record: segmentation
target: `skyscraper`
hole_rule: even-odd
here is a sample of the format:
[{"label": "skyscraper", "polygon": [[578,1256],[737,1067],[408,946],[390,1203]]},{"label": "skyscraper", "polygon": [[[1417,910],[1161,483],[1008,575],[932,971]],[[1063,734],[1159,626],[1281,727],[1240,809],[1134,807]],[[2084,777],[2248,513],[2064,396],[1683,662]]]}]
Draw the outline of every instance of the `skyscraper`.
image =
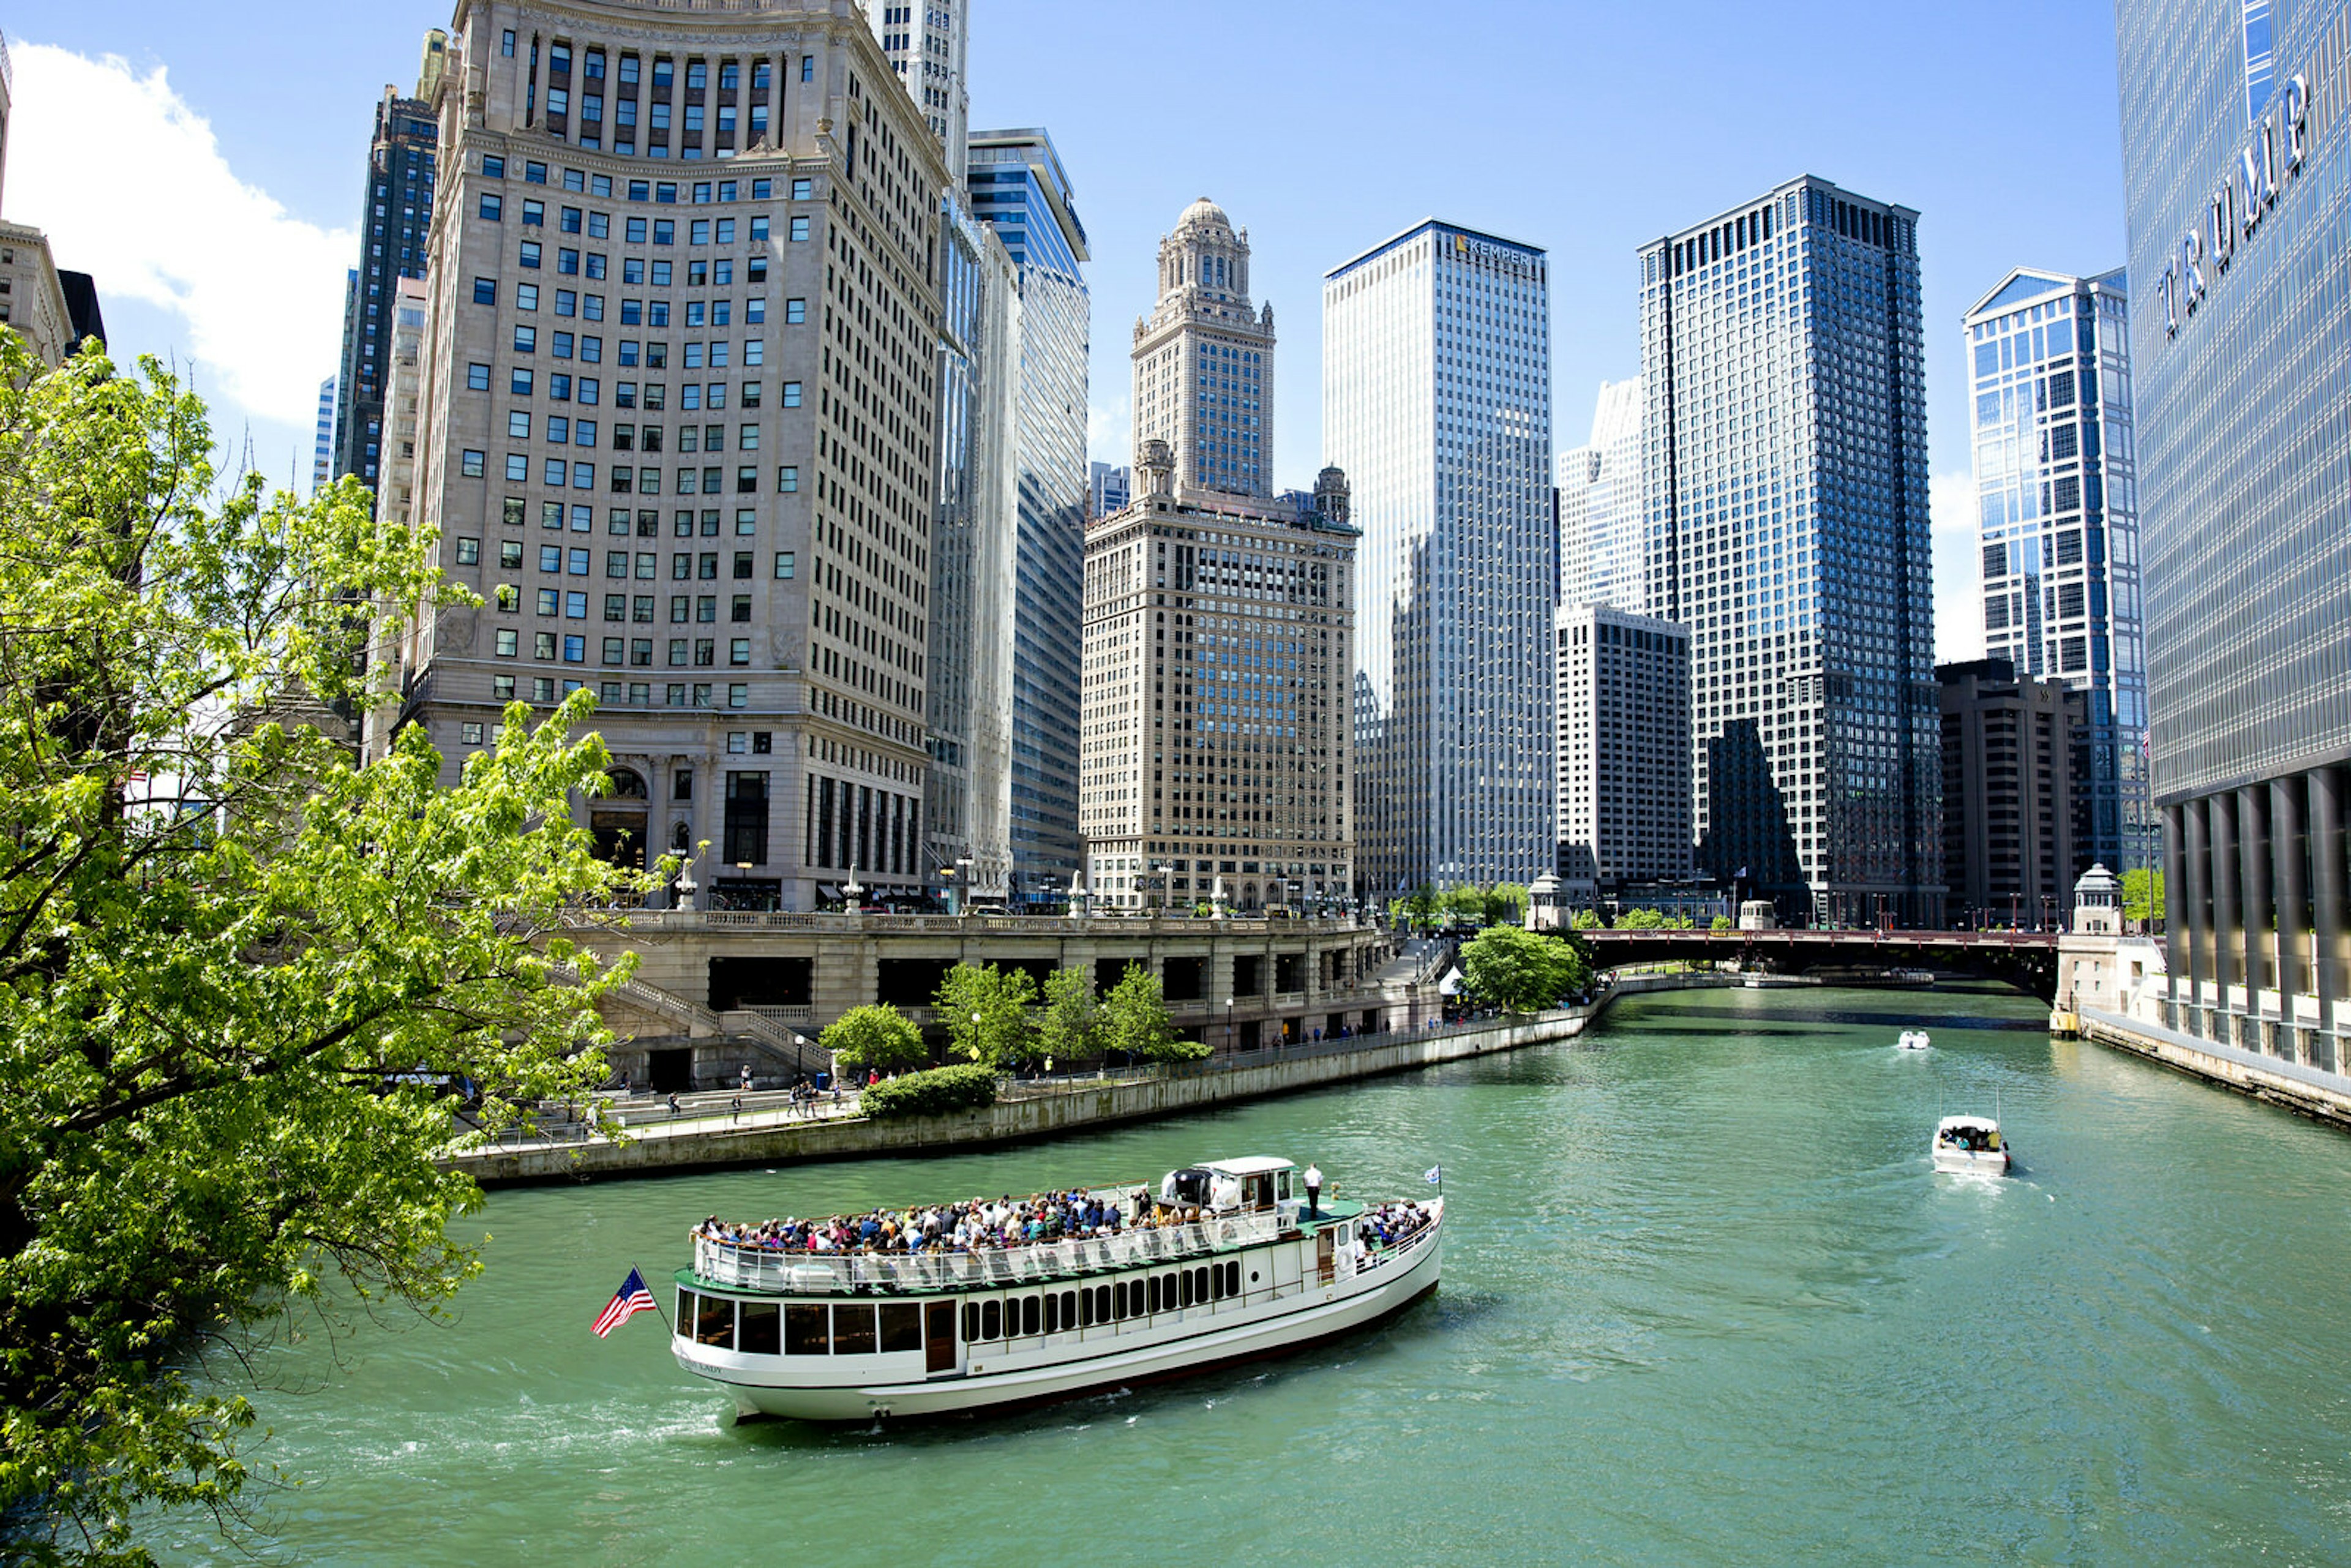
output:
[{"label": "skyscraper", "polygon": [[2084,800],[2087,819],[2073,875],[2097,861],[2116,871],[2147,864],[2154,850],[2145,758],[2146,700],[2134,468],[2126,288],[2121,271],[2087,278],[2017,268],[1965,315],[1972,373],[1973,463],[1980,527],[1983,622],[1988,656],[2011,660],[2020,673],[2071,685],[2085,694],[2089,753]]},{"label": "skyscraper", "polygon": [[1109,515],[1124,507],[1132,498],[1132,468],[1127,465],[1116,465],[1094,461],[1091,465],[1091,497],[1089,506],[1089,520]]},{"label": "skyscraper", "polygon": [[1211,488],[1255,497],[1271,495],[1274,322],[1271,307],[1251,308],[1247,230],[1236,231],[1222,209],[1202,196],[1184,211],[1174,232],[1159,241],[1157,303],[1134,329],[1134,416],[1137,448],[1153,438],[1167,442],[1176,463],[1176,484],[1182,489]]},{"label": "skyscraper", "polygon": [[863,0],[870,23],[893,68],[941,146],[950,172],[960,180],[967,157],[968,96],[965,71],[968,47],[969,0],[925,0],[920,4],[893,4],[886,0]]},{"label": "skyscraper", "polygon": [[1644,504],[1650,612],[1690,626],[1698,857],[1707,871],[1781,903],[1783,918],[1930,925],[1941,921],[1938,697],[1931,664],[1933,626],[1916,214],[1804,176],[1640,250],[1645,415]]},{"label": "skyscraper", "polygon": [[1555,840],[1553,607],[1559,581],[1552,500],[1547,257],[1539,248],[1428,219],[1331,270],[1323,286],[1322,444],[1326,460],[1348,473],[1362,545],[1354,704],[1359,880],[1366,895],[1383,900],[1423,883],[1531,883],[1553,864]]},{"label": "skyscraper", "polygon": [[435,102],[445,172],[421,348],[414,502],[419,525],[438,530],[435,561],[482,601],[424,613],[404,660],[399,709],[369,716],[371,755],[403,723],[426,726],[453,778],[514,701],[547,706],[592,682],[612,788],[580,810],[601,852],[630,864],[674,846],[695,857],[696,898],[721,907],[804,909],[859,894],[910,898],[925,893],[925,645],[940,303],[935,275],[946,166],[862,16],[820,0],[771,0],[757,11],[527,1],[468,6]]},{"label": "skyscraper", "polygon": [[1215,490],[1178,489],[1167,444],[1152,437],[1136,455],[1142,490],[1130,505],[1089,527],[1087,549],[1082,821],[1092,894],[1110,908],[1185,907],[1218,897],[1231,909],[1323,910],[1353,892],[1348,774],[1353,565],[1357,537],[1348,519],[1348,482],[1337,469],[1322,470],[1310,508]]},{"label": "skyscraper", "polygon": [[437,175],[435,110],[423,90],[441,87],[448,35],[437,27],[426,33],[420,66],[420,96],[406,99],[387,85],[376,107],[361,215],[360,266],[347,277],[346,315],[337,392],[332,477],[352,473],[374,486],[381,465],[382,405],[396,280],[425,274]]},{"label": "skyscraper", "polygon": [[1938,666],[1941,708],[1944,863],[1952,916],[1964,927],[1987,923],[2012,927],[2038,927],[2070,911],[2074,883],[2091,862],[2079,850],[2079,833],[2087,817],[2082,792],[2087,781],[2088,696],[2062,682],[2037,680],[2004,657]]},{"label": "skyscraper", "polygon": [[993,230],[1014,263],[1019,302],[1015,453],[1018,519],[1017,568],[1013,615],[1012,897],[1031,907],[1064,897],[1081,863],[1079,816],[1081,589],[1085,516],[1090,486],[1087,433],[1090,297],[1081,268],[1089,253],[1070,181],[1045,131],[1029,129],[972,133],[967,180],[975,216]]},{"label": "skyscraper", "polygon": [[1608,604],[1635,616],[1646,613],[1647,585],[1643,549],[1642,479],[1642,382],[1636,377],[1600,385],[1588,444],[1562,455],[1558,481],[1561,496],[1562,604]]},{"label": "skyscraper", "polygon": [[2231,0],[2120,0],[2116,10],[2129,274],[2137,312],[2130,337],[2155,798],[2163,816],[2172,1024],[2226,1051],[2255,1051],[2337,1076],[2351,977],[2346,977],[2346,791],[2351,789],[2351,669],[2345,661],[2345,627],[2351,624],[2351,434],[2344,422],[2351,342],[2351,252],[2339,240],[2351,202],[2351,3],[2308,0],[2256,7]]},{"label": "skyscraper", "polygon": [[310,487],[314,493],[327,485],[332,476],[334,420],[338,377],[330,376],[320,382],[315,426],[313,463]]},{"label": "skyscraper", "polygon": [[1558,720],[1558,872],[1571,902],[1587,905],[1634,883],[1685,879],[1691,869],[1689,639],[1686,628],[1598,605],[1562,605],[1555,620]]}]

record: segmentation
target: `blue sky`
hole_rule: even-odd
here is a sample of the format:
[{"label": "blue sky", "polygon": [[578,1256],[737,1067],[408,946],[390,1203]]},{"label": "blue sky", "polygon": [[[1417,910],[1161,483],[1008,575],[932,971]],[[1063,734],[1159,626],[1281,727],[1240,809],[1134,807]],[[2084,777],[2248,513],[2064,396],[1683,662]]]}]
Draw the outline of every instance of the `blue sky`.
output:
[{"label": "blue sky", "polygon": [[[1459,0],[1450,5],[1203,0],[1173,10],[1104,0],[977,0],[970,68],[975,126],[1046,126],[1060,148],[1092,242],[1095,455],[1124,458],[1129,329],[1149,304],[1156,241],[1192,198],[1207,193],[1251,232],[1258,297],[1273,304],[1280,337],[1275,420],[1278,483],[1304,486],[1319,465],[1319,284],[1329,267],[1429,214],[1544,246],[1552,256],[1555,444],[1581,444],[1598,382],[1637,371],[1635,247],[1804,171],[1919,210],[1940,583],[1966,571],[1966,518],[1956,483],[1968,465],[1959,314],[2016,264],[2091,272],[2120,264],[2124,248],[2111,6],[2083,0],[1931,5],[1839,3],[1586,5]],[[14,16],[19,103],[5,214],[50,229],[63,263],[96,273],[118,349],[195,354],[226,432],[248,428],[266,472],[308,471],[309,404],[293,394],[332,371],[338,248],[352,248],[371,102],[386,81],[412,86],[422,31],[448,18],[442,4],[308,5],[248,0],[233,9],[134,0],[84,0]],[[186,258],[186,235],[135,222],[139,201],[186,201],[226,179],[236,186],[202,243],[226,259],[213,272]],[[162,142],[190,167],[144,191],[120,189],[120,171]],[[130,73],[79,74],[28,44],[124,60]],[[1973,594],[1947,594],[1945,655],[1965,652],[1972,630],[1950,618]],[[36,94],[27,75],[78,90]],[[101,115],[106,90],[136,98]]]}]

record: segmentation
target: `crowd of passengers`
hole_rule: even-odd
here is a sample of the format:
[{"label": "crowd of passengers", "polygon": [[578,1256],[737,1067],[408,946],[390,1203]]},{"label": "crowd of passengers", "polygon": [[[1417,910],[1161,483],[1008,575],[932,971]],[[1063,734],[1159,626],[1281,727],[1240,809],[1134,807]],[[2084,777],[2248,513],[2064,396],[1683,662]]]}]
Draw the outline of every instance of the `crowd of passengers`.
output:
[{"label": "crowd of passengers", "polygon": [[1155,1203],[1145,1188],[1136,1187],[1131,1196],[1065,1191],[1017,1200],[1008,1194],[994,1202],[977,1197],[967,1202],[808,1219],[782,1218],[758,1224],[726,1223],[713,1216],[693,1228],[695,1237],[746,1248],[806,1253],[974,1251],[1113,1235],[1128,1230],[1171,1227],[1198,1220],[1198,1208]]},{"label": "crowd of passengers", "polygon": [[1416,1202],[1399,1201],[1384,1204],[1364,1213],[1357,1222],[1357,1240],[1364,1248],[1392,1248],[1407,1240],[1431,1222],[1434,1217],[1430,1209]]}]

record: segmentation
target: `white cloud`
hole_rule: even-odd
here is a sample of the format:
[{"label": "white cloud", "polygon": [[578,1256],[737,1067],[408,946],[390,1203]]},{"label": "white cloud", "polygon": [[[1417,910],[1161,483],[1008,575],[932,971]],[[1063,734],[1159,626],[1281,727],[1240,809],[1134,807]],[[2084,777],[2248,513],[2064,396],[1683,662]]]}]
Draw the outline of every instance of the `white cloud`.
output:
[{"label": "white cloud", "polygon": [[1938,664],[1980,659],[1984,653],[1976,491],[1971,473],[1960,471],[1931,476],[1929,497],[1935,597],[1936,659]]},{"label": "white cloud", "polygon": [[1091,459],[1122,466],[1132,463],[1133,434],[1131,395],[1122,395],[1110,400],[1092,402],[1088,411],[1088,445]]},{"label": "white cloud", "polygon": [[197,389],[209,398],[234,402],[250,416],[308,426],[315,415],[319,383],[339,359],[346,273],[359,252],[353,231],[323,229],[292,216],[266,193],[239,179],[223,157],[210,123],[172,89],[162,68],[142,78],[119,56],[94,60],[55,47],[19,44],[14,50],[15,94],[6,196],[9,218],[47,230],[60,265],[93,273],[100,296],[137,299],[176,314],[187,327],[183,359],[195,361]]}]

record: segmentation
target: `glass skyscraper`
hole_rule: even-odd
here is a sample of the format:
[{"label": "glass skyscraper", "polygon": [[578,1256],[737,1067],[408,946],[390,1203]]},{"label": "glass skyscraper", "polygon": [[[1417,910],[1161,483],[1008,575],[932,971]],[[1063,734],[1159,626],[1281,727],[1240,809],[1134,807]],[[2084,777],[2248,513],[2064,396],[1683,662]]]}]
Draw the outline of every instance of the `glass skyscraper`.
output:
[{"label": "glass skyscraper", "polygon": [[1648,613],[1689,626],[1698,860],[1709,873],[1781,904],[1782,917],[1850,925],[1941,923],[1938,689],[1934,677],[1919,274],[1913,211],[1859,197],[1804,176],[1640,251]]},{"label": "glass skyscraper", "polygon": [[1638,377],[1600,385],[1588,445],[1562,454],[1558,476],[1561,494],[1562,563],[1560,601],[1562,605],[1605,604],[1636,616],[1645,613],[1647,595],[1642,501],[1642,386]]},{"label": "glass skyscraper", "polygon": [[436,28],[426,34],[418,97],[402,98],[388,86],[376,106],[361,224],[360,266],[347,277],[346,316],[334,417],[332,478],[355,474],[372,488],[380,475],[384,390],[392,335],[391,315],[397,279],[424,277],[435,193],[438,124],[429,96],[445,59],[446,34]]},{"label": "glass skyscraper", "polygon": [[1044,130],[972,132],[967,180],[975,217],[993,229],[1015,264],[1019,302],[1018,345],[1019,370],[1015,444],[1018,517],[1016,597],[1009,633],[1014,646],[1013,737],[1011,784],[1012,897],[1029,906],[1064,899],[1082,861],[1078,816],[1083,529],[1092,486],[1087,438],[1090,297],[1080,267],[1089,254],[1068,177]]},{"label": "glass skyscraper", "polygon": [[2119,0],[2116,9],[2126,192],[2153,784],[2164,827],[2172,1025],[2229,1050],[2283,1059],[2344,1090],[2340,1035],[2346,1003],[2346,766],[2351,756],[2351,2],[2273,0],[2258,16],[2240,0]]},{"label": "glass skyscraper", "polygon": [[2083,862],[2064,871],[2066,885],[2094,860],[2117,871],[2147,864],[2154,852],[2145,760],[2146,699],[2132,437],[2127,289],[2121,271],[2089,278],[2019,268],[2010,274],[1963,318],[1972,377],[1973,465],[1980,531],[1983,622],[1988,657],[2008,659],[2017,671],[2085,692],[2088,724],[2074,843]]},{"label": "glass skyscraper", "polygon": [[1353,486],[1353,520],[1362,531],[1354,687],[1358,874],[1364,894],[1382,901],[1423,883],[1531,883],[1552,867],[1555,852],[1553,608],[1559,578],[1552,498],[1547,256],[1539,248],[1428,219],[1331,270],[1323,287],[1322,444],[1325,461],[1344,469]]}]

